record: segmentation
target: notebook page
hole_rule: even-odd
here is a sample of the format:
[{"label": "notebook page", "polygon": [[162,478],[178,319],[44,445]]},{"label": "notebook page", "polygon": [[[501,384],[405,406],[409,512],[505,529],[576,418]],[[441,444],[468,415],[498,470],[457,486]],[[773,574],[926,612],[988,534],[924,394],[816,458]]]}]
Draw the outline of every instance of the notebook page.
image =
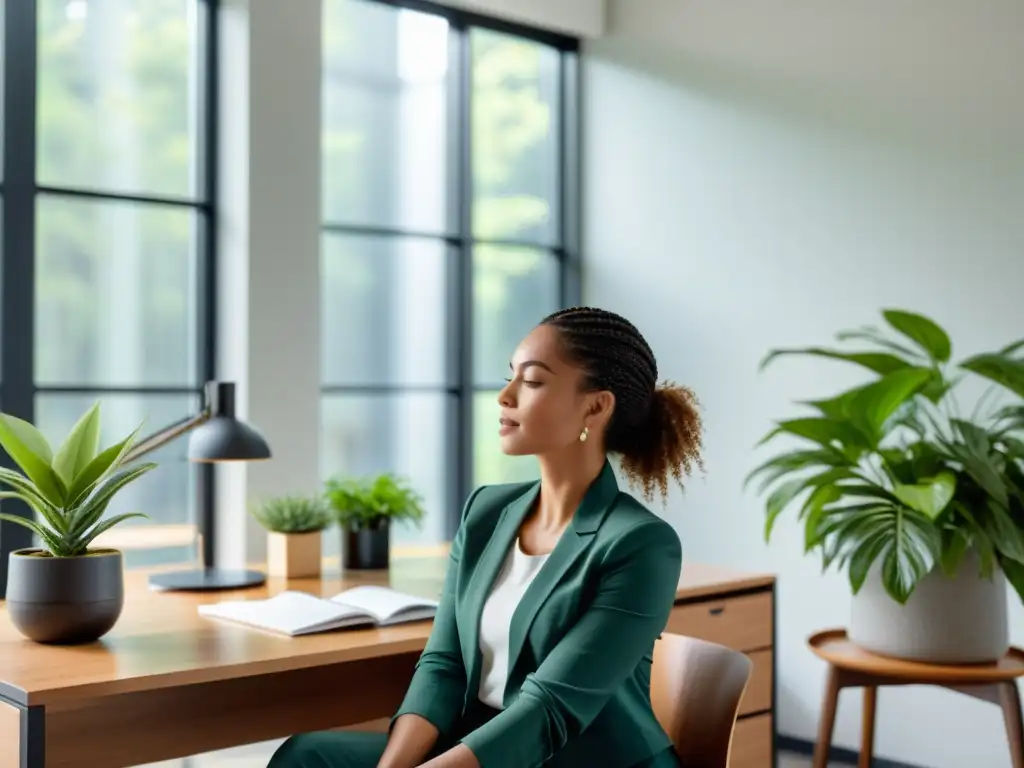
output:
[{"label": "notebook page", "polygon": [[[409,620],[420,618],[428,618],[434,614],[438,605],[436,601],[407,594],[389,588],[374,586],[360,586],[345,591],[331,598],[331,602],[354,608],[372,615],[380,623],[386,623],[399,618],[399,614],[407,611],[411,613]],[[412,613],[410,609],[419,609]],[[403,614],[400,619],[406,619]]]},{"label": "notebook page", "polygon": [[201,615],[232,621],[289,635],[293,635],[355,623],[358,618],[369,619],[365,612],[315,597],[309,594],[295,591],[285,591],[268,600],[228,601],[198,607]]}]

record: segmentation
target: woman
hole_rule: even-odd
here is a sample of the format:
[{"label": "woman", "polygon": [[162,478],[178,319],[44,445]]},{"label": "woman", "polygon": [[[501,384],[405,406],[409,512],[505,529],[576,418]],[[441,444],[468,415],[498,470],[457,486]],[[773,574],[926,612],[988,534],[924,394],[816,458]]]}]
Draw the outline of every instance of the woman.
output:
[{"label": "woman", "polygon": [[389,734],[330,732],[292,736],[273,756],[269,768],[525,768],[536,766],[595,768],[660,768],[679,765],[669,740],[653,716],[649,691],[653,646],[668,620],[680,574],[682,547],[672,528],[618,488],[606,454],[618,454],[623,473],[650,498],[656,488],[665,494],[670,476],[680,482],[700,460],[701,421],[692,392],[676,386],[657,386],[656,358],[636,327],[618,315],[598,309],[573,308],[550,315],[521,342],[510,365],[512,374],[499,396],[501,448],[507,454],[538,456],[541,482],[481,487],[467,501],[452,548],[443,593],[430,637]]}]

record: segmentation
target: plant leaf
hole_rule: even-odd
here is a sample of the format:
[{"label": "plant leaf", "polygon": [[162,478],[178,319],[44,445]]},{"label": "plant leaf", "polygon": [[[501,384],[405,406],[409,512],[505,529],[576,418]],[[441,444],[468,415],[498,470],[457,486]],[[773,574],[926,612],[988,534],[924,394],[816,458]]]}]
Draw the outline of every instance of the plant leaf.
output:
[{"label": "plant leaf", "polygon": [[69,507],[77,507],[92,490],[94,485],[110,471],[117,468],[124,457],[133,446],[136,438],[141,428],[141,424],[125,439],[97,454],[77,476],[68,491],[67,495]]},{"label": "plant leaf", "polygon": [[118,524],[128,519],[135,518],[145,518],[148,516],[137,512],[118,515],[102,521],[75,539],[71,548],[77,554],[84,553],[88,548],[89,544],[93,542],[98,536]]},{"label": "plant leaf", "polygon": [[891,351],[899,355],[914,358],[919,358],[923,357],[919,351],[910,348],[899,344],[887,338],[877,328],[868,327],[851,331],[842,331],[836,334],[836,340],[841,341],[849,341],[853,340],[868,341]]},{"label": "plant leaf", "polygon": [[809,347],[805,348],[791,348],[772,350],[760,363],[760,371],[764,369],[779,357],[797,355],[822,357],[854,363],[880,374],[887,374],[909,366],[908,362],[894,355],[887,353],[867,351],[855,352],[845,352],[818,347]]},{"label": "plant leaf", "polygon": [[96,488],[93,494],[72,514],[69,526],[69,535],[73,538],[79,537],[99,520],[111,498],[123,487],[137,479],[158,465],[150,462],[129,467],[119,470],[103,480]]},{"label": "plant leaf", "polygon": [[40,493],[55,506],[64,506],[66,489],[60,478],[51,466],[52,457],[51,450],[45,439],[34,426],[25,421],[9,415],[0,413],[0,444],[25,474],[37,487]]},{"label": "plant leaf", "polygon": [[809,489],[833,484],[842,479],[847,479],[857,477],[849,469],[840,467],[830,469],[813,476],[796,478],[781,485],[772,493],[767,502],[767,514],[764,534],[766,543],[770,538],[771,532],[776,519],[796,498]]},{"label": "plant leaf", "polygon": [[1008,491],[1002,472],[994,465],[987,435],[974,425],[956,420],[950,420],[964,437],[964,443],[957,443],[941,440],[937,441],[951,459],[962,464],[965,472],[990,496],[1004,507],[1009,506]]},{"label": "plant leaf", "polygon": [[957,485],[956,474],[946,471],[932,478],[926,479],[916,484],[894,484],[894,493],[901,502],[912,509],[922,513],[933,521],[944,511],[954,497]]},{"label": "plant leaf", "polygon": [[861,386],[842,393],[832,398],[823,400],[805,401],[801,403],[812,407],[819,411],[826,419],[841,421],[849,419],[851,414],[851,404],[865,387]]},{"label": "plant leaf", "polygon": [[997,552],[1005,557],[1024,565],[1024,533],[1014,521],[1006,510],[989,498],[987,520],[989,524],[987,528],[991,540]]},{"label": "plant leaf", "polygon": [[942,546],[940,560],[940,565],[948,577],[954,577],[957,573],[971,542],[971,538],[965,529],[961,527],[951,527],[942,530]]},{"label": "plant leaf", "polygon": [[762,480],[761,491],[780,477],[790,472],[812,469],[817,465],[834,466],[846,465],[848,461],[838,452],[831,448],[808,450],[797,450],[778,455],[768,460],[750,472],[744,480],[743,486],[745,490],[754,478],[764,473],[768,473],[767,477]]},{"label": "plant leaf", "polygon": [[31,530],[41,539],[48,550],[55,556],[63,556],[65,551],[60,538],[51,531],[34,520],[4,513],[0,513],[0,520],[5,520],[12,523],[20,525]]},{"label": "plant leaf", "polygon": [[948,334],[934,321],[920,314],[901,310],[890,309],[882,311],[883,316],[890,326],[916,344],[933,360],[940,363],[948,361],[951,357],[952,347]]},{"label": "plant leaf", "polygon": [[1000,565],[1008,580],[1020,599],[1024,601],[1024,565],[1007,559],[1000,559]]},{"label": "plant leaf", "polygon": [[822,485],[817,487],[807,499],[799,515],[804,518],[805,533],[804,548],[805,553],[821,543],[823,538],[819,530],[827,505],[831,504],[840,500],[842,496],[839,488],[834,485]]},{"label": "plant leaf", "polygon": [[953,505],[957,512],[968,522],[971,533],[971,543],[977,551],[980,559],[979,572],[982,577],[991,578],[997,558],[994,547],[989,537],[989,533],[979,522],[963,502],[954,500]]},{"label": "plant leaf", "polygon": [[928,519],[916,512],[896,504],[875,503],[848,507],[836,507],[828,509],[823,529],[831,544],[830,560],[851,561],[855,556],[858,560],[858,569],[867,569],[875,558],[870,557],[879,537],[885,542],[874,556],[882,556],[882,580],[887,593],[897,602],[904,604],[921,578],[932,570],[938,558],[941,542],[938,530]]},{"label": "plant leaf", "polygon": [[27,503],[41,515],[54,530],[62,534],[66,532],[67,526],[66,520],[60,509],[51,504],[39,491],[37,487],[28,479],[22,475],[8,468],[0,467],[0,482],[21,494]]},{"label": "plant leaf", "polygon": [[886,547],[888,534],[884,529],[880,528],[869,534],[857,548],[850,554],[848,569],[848,574],[853,595],[858,594],[873,564]]},{"label": "plant leaf", "polygon": [[934,373],[931,369],[916,367],[896,371],[861,389],[852,399],[849,406],[853,419],[864,433],[871,436],[874,445],[881,439],[883,427],[888,419],[895,414],[899,407],[911,398],[933,379]]},{"label": "plant leaf", "polygon": [[975,356],[961,362],[960,367],[999,384],[1013,392],[1020,397],[1024,397],[1024,361],[1012,359],[1008,355],[987,353]]},{"label": "plant leaf", "polygon": [[781,434],[788,434],[806,439],[828,448],[833,448],[833,443],[838,442],[845,447],[854,448],[865,448],[869,447],[865,436],[853,426],[842,421],[823,418],[808,417],[788,420],[779,422],[776,429],[763,438],[760,445]]},{"label": "plant leaf", "polygon": [[999,355],[1011,356],[1019,350],[1024,349],[1024,339],[1021,339],[1008,345],[999,351]]},{"label": "plant leaf", "polygon": [[97,402],[81,417],[68,434],[53,459],[53,468],[67,486],[72,485],[78,474],[82,472],[97,454],[100,432],[99,403]]},{"label": "plant leaf", "polygon": [[1002,443],[1006,446],[1007,452],[1012,458],[1019,460],[1024,460],[1024,441],[1015,437],[1009,436],[1002,436],[1000,439]]},{"label": "plant leaf", "polygon": [[59,511],[55,509],[46,502],[31,494],[17,491],[11,492],[0,492],[0,499],[17,499],[22,501],[26,504],[38,515],[43,519],[56,535],[63,536],[66,531],[66,521]]}]

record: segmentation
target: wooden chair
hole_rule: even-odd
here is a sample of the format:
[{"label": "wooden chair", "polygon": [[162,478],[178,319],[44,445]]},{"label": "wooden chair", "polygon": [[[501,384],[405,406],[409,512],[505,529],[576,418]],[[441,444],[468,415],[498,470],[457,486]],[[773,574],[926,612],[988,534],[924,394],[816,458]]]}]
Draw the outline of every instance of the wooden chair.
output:
[{"label": "wooden chair", "polygon": [[689,768],[727,768],[734,728],[741,700],[751,675],[752,661],[743,653],[709,642],[679,635],[664,633],[655,645],[651,686],[652,705],[658,721],[672,740],[683,765]]}]

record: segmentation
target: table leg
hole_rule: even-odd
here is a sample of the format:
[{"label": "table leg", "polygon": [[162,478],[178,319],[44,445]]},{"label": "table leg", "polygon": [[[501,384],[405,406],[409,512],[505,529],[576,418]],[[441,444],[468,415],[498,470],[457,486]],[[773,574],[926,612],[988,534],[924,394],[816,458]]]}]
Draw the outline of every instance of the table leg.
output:
[{"label": "table leg", "polygon": [[865,686],[863,694],[862,727],[860,753],[858,763],[858,768],[870,768],[872,764],[876,715],[877,691],[877,686]]},{"label": "table leg", "polygon": [[41,706],[30,706],[22,709],[21,714],[21,768],[45,768],[45,709]]},{"label": "table leg", "polygon": [[835,667],[830,665],[828,673],[819,724],[818,736],[813,758],[813,768],[827,768],[828,761],[840,688],[840,671]]},{"label": "table leg", "polygon": [[1003,714],[1012,761],[1013,768],[1024,768],[1024,724],[1022,724],[1022,714],[1020,698],[1016,682],[1011,681],[999,684],[999,700]]}]

